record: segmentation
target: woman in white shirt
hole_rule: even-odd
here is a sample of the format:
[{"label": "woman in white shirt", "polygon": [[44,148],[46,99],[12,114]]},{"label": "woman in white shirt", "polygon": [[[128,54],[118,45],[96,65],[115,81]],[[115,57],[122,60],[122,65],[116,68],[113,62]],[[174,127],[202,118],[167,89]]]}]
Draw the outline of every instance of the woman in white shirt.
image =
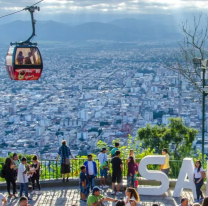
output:
[{"label": "woman in white shirt", "polygon": [[[197,198],[198,199],[194,201],[197,202],[199,202],[203,200],[203,197],[204,199],[201,189],[202,185],[203,187],[204,179],[204,171],[201,165],[201,163],[198,159],[195,164],[194,175],[194,181],[196,188]],[[201,199],[200,197],[201,195]]]},{"label": "woman in white shirt", "polygon": [[134,188],[128,187],[126,190],[126,197],[124,199],[125,204],[127,204],[124,206],[136,206],[136,202],[137,204],[140,200],[139,194],[137,192]]}]

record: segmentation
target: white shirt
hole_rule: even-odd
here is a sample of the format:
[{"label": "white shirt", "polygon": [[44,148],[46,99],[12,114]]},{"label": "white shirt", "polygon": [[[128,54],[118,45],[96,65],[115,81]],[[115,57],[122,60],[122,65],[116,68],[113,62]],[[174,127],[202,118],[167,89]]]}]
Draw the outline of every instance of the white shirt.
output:
[{"label": "white shirt", "polygon": [[[131,206],[130,202],[126,203],[128,199],[127,195],[124,199],[125,204],[126,202],[125,206]],[[129,199],[134,200],[136,199],[133,197]]]},{"label": "white shirt", "polygon": [[198,168],[195,168],[194,172],[195,178],[201,178],[201,172],[204,171],[202,167],[201,167],[199,172],[198,173]]},{"label": "white shirt", "polygon": [[0,193],[0,206],[3,206],[2,201],[4,199],[5,199],[4,195]]},{"label": "white shirt", "polygon": [[90,175],[94,175],[94,171],[93,162],[92,161],[88,161],[88,174]]},{"label": "white shirt", "polygon": [[17,182],[20,183],[28,183],[28,179],[27,174],[24,174],[24,173],[26,169],[24,164],[20,163],[18,167]]},{"label": "white shirt", "polygon": [[105,162],[107,161],[107,155],[104,153],[100,153],[98,156],[99,161],[101,165]]}]

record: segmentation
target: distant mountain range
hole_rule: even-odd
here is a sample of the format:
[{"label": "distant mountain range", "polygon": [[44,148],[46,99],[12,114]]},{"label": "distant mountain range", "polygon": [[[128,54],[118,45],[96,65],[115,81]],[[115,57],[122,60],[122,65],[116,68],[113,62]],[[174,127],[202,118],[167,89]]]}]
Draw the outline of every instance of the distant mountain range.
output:
[{"label": "distant mountain range", "polygon": [[[174,28],[169,24],[164,24],[156,23],[146,20],[139,20],[131,18],[126,19],[120,19],[107,23],[94,22],[86,23],[74,26],[53,21],[38,21],[36,25],[36,35],[35,41],[41,40],[46,41],[82,41],[94,39],[103,40],[125,41],[148,40],[172,39],[176,39],[180,38],[180,35],[176,28]],[[31,23],[28,21],[16,21],[6,24],[0,26],[0,43],[7,42],[13,42],[25,40],[30,36],[31,32]]]}]

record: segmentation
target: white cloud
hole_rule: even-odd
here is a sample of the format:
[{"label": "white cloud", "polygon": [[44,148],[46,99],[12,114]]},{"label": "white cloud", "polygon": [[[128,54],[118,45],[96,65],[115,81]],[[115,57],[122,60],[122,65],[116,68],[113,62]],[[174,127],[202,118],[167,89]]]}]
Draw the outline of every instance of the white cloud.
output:
[{"label": "white cloud", "polygon": [[[45,12],[45,14],[60,11],[58,12],[68,13],[76,11],[77,12],[89,12],[98,13],[103,11],[105,13],[110,13],[121,12],[128,13],[141,11],[143,13],[160,13],[170,11],[174,11],[178,9],[186,9],[186,11],[200,10],[204,10],[208,8],[208,1],[206,0],[147,0],[124,0],[126,1],[120,0],[45,0],[39,4],[41,11]],[[1,7],[0,8],[0,13],[4,14],[11,10],[15,11],[19,9],[37,2],[39,0],[18,0],[20,1],[14,0],[0,0]]]}]

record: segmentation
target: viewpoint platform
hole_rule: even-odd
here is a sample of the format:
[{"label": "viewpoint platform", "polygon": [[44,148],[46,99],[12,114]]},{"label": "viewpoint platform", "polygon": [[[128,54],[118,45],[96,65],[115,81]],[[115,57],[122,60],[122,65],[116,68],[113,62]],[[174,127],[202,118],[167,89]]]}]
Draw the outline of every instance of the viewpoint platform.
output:
[{"label": "viewpoint platform", "polygon": [[[43,188],[43,192],[45,192],[41,195],[35,195],[31,196],[32,200],[28,203],[32,206],[70,206],[74,205],[83,206],[87,206],[87,204],[85,203],[80,203],[80,201],[79,190],[75,187],[71,187],[64,186],[66,187],[48,188]],[[176,206],[180,204],[180,198],[173,198],[173,189],[175,188],[170,188],[164,195],[158,196],[146,196],[140,195],[141,201],[138,205],[139,206],[152,206],[153,203],[157,203],[161,206]],[[189,190],[184,190],[181,195],[182,197],[186,197],[189,199],[189,203],[192,204],[194,200],[192,192]],[[124,191],[123,194],[118,196],[112,195],[110,194],[111,190],[109,189],[104,191],[103,190],[103,194],[110,197],[120,199],[124,197]],[[11,198],[12,199],[8,199],[8,206],[18,206],[18,197],[17,199]],[[114,203],[109,202],[105,202],[105,206],[114,206]],[[5,190],[4,193],[7,197]],[[205,193],[205,191],[202,192]]]}]

